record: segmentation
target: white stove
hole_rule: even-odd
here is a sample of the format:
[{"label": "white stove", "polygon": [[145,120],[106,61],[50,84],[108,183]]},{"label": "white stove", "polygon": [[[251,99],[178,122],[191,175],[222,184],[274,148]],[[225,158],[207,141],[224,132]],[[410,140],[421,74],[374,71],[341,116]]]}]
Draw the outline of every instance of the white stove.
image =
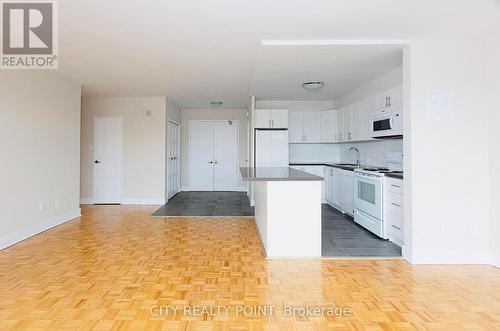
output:
[{"label": "white stove", "polygon": [[366,167],[365,168],[355,169],[354,182],[354,221],[378,236],[384,239],[388,239],[390,225],[384,222],[383,212],[384,200],[383,193],[384,189],[384,180],[385,174],[392,173],[402,173],[401,171],[391,170],[386,168]]}]

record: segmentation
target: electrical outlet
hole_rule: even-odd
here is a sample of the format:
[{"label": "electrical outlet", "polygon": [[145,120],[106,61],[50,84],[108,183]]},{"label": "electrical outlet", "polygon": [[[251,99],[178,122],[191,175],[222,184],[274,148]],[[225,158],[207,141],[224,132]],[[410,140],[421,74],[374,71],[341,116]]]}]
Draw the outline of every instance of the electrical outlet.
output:
[{"label": "electrical outlet", "polygon": [[44,208],[44,206],[42,202],[40,202],[39,205],[39,211],[42,212]]},{"label": "electrical outlet", "polygon": [[55,207],[58,207],[59,205],[59,201],[57,198],[54,203]]},{"label": "electrical outlet", "polygon": [[403,153],[397,152],[386,152],[385,154],[385,158],[387,161],[394,162],[403,162]]}]

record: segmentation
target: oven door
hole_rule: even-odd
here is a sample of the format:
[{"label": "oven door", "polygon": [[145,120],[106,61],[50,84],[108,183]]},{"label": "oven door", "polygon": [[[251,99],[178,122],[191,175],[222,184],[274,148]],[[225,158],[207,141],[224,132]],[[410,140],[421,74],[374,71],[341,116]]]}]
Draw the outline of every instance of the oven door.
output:
[{"label": "oven door", "polygon": [[355,208],[367,214],[380,220],[384,219],[383,218],[382,197],[382,193],[383,187],[382,182],[378,179],[367,178],[359,174],[355,174],[354,197],[354,202]]}]

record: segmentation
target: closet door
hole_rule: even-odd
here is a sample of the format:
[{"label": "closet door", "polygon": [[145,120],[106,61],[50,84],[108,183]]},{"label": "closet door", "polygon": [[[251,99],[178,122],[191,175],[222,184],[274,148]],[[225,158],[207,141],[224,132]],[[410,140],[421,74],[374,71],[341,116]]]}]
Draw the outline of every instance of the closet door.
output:
[{"label": "closet door", "polygon": [[238,122],[234,121],[218,121],[214,123],[214,162],[213,166],[214,172],[214,191],[237,191],[239,184],[239,171],[238,166],[239,162],[238,147]]}]

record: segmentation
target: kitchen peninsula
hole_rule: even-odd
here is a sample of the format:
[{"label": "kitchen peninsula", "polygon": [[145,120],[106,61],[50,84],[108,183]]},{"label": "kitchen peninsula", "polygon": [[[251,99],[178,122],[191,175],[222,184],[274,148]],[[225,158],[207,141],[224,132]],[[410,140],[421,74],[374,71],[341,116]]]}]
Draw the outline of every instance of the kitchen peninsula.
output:
[{"label": "kitchen peninsula", "polygon": [[255,210],[255,219],[260,236],[267,258],[292,258],[321,257],[321,187],[322,177],[314,175],[288,167],[259,167],[253,168],[243,167],[239,169],[243,181],[254,182]]}]

